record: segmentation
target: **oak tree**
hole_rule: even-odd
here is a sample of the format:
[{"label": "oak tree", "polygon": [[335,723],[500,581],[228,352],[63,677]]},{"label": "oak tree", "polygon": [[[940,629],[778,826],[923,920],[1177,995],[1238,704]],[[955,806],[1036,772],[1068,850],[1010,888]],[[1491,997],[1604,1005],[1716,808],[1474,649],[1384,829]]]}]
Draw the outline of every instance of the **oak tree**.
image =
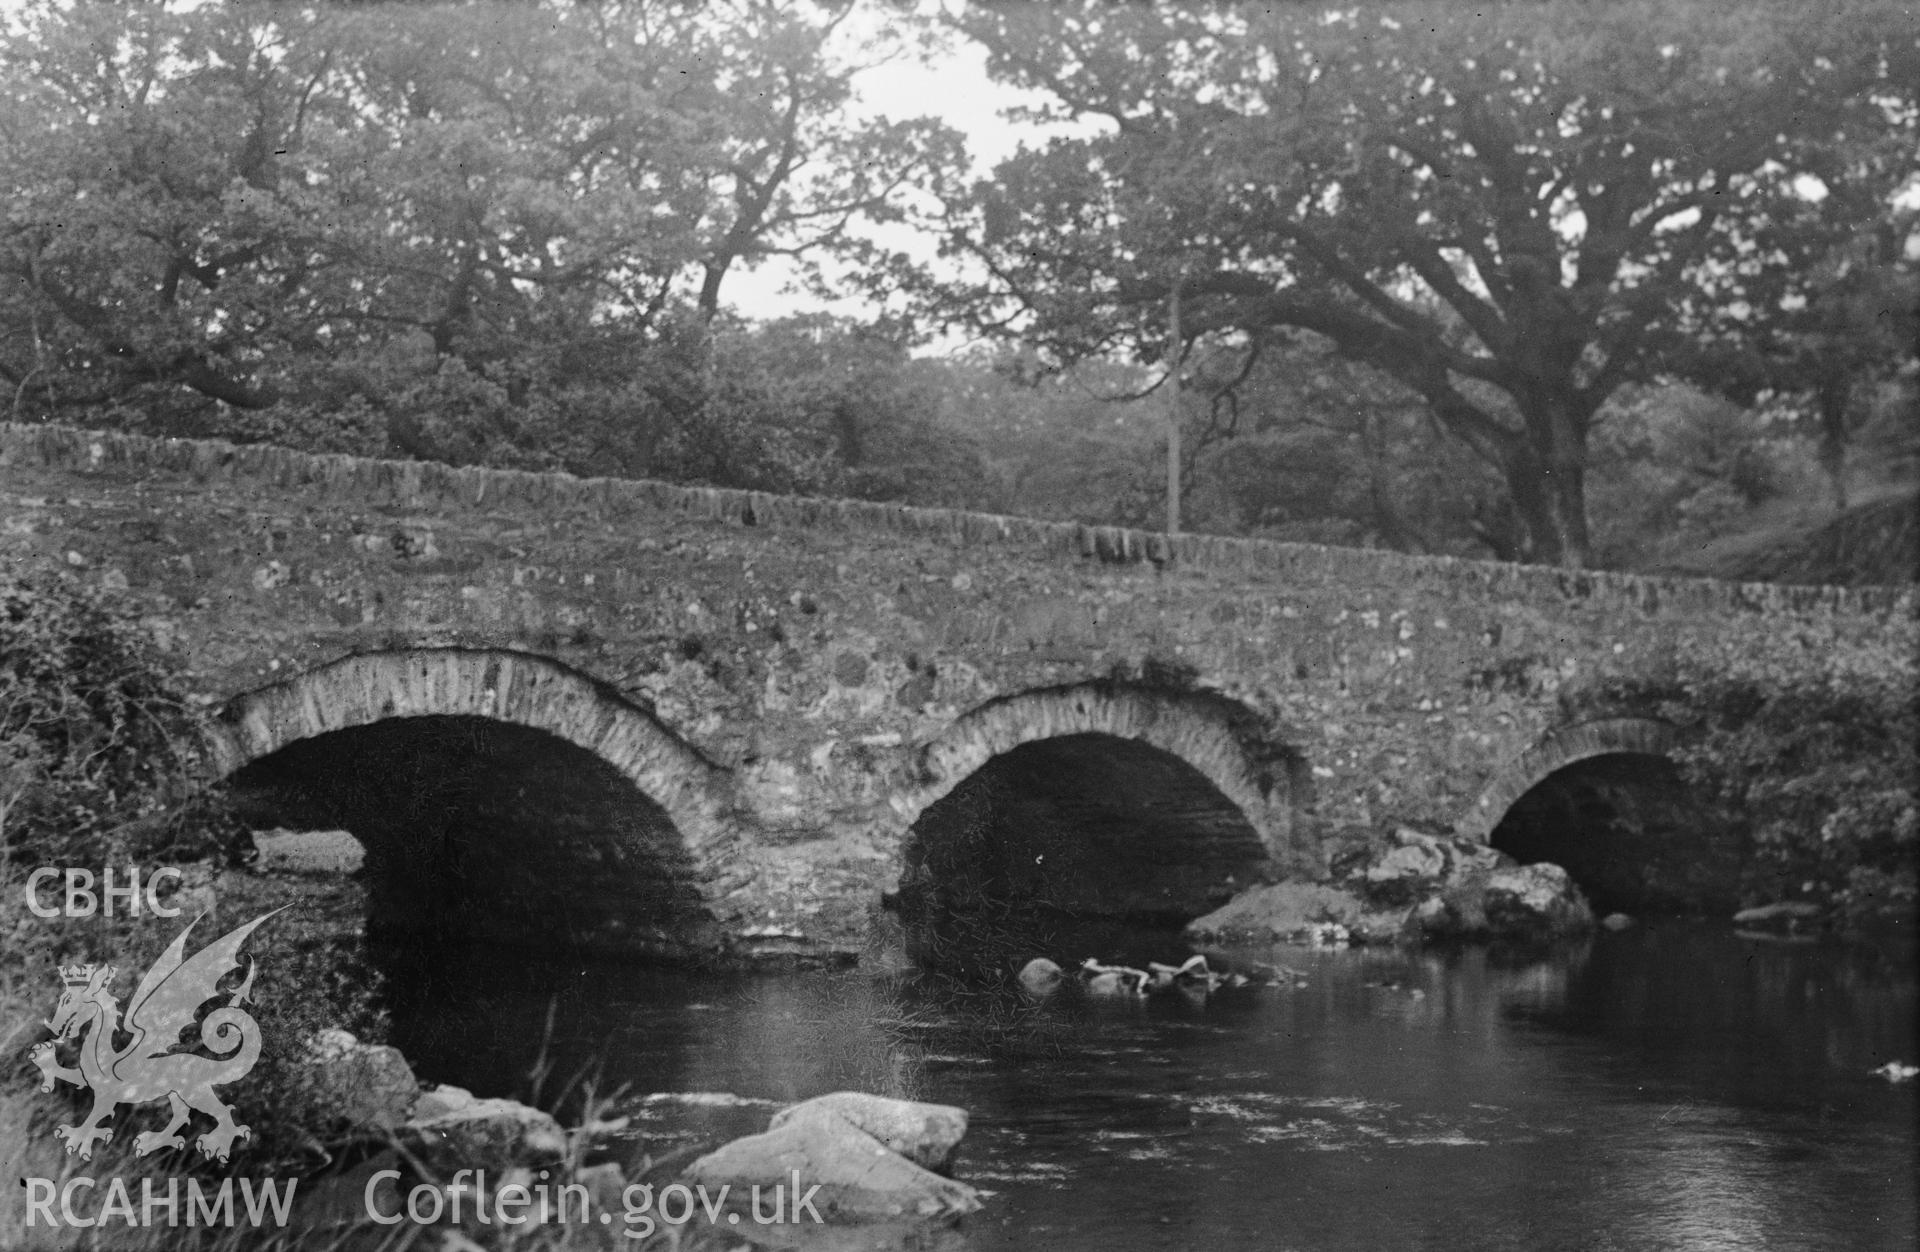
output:
[{"label": "oak tree", "polygon": [[[1589,435],[1604,402],[1623,384],[1685,372],[1703,342],[1742,340],[1800,301],[1809,260],[1881,215],[1911,178],[1920,78],[1920,33],[1898,4],[1869,0],[1844,6],[1611,3],[1394,4],[1356,7],[1088,3],[964,7],[947,20],[986,47],[994,76],[1045,95],[1031,116],[1080,128],[1019,152],[949,207],[944,246],[954,278],[917,281],[923,307],[935,315],[1022,337],[1061,360],[1124,352],[1149,361],[1161,355],[1169,293],[1181,289],[1189,333],[1240,342],[1252,353],[1305,329],[1419,396],[1437,421],[1503,476],[1523,558],[1581,567],[1592,557],[1584,490]],[[1907,162],[1862,156],[1905,151]]]}]

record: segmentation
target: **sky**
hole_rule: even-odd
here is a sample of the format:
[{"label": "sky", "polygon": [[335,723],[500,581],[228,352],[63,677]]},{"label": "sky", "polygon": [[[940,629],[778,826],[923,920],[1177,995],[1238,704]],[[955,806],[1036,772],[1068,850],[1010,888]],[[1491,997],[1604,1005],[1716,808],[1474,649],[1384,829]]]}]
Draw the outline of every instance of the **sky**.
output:
[{"label": "sky", "polygon": [[[927,61],[906,55],[856,75],[856,111],[868,115],[884,115],[897,119],[933,115],[963,134],[976,176],[1015,153],[1023,141],[1030,145],[1053,131],[1007,121],[1005,110],[1037,102],[1041,97],[993,81],[986,72],[986,50],[956,37]],[[786,290],[795,270],[777,257],[755,269],[729,274],[723,299],[739,313],[754,318],[773,318],[822,309],[810,295]],[[879,236],[887,245],[914,255],[930,255],[931,244],[903,228]],[[866,8],[854,20],[866,22],[868,29],[851,31],[852,39],[872,34],[873,24],[887,19]],[[872,310],[855,300],[832,305],[828,311],[856,317]],[[942,343],[935,352],[959,347],[958,343]]]}]

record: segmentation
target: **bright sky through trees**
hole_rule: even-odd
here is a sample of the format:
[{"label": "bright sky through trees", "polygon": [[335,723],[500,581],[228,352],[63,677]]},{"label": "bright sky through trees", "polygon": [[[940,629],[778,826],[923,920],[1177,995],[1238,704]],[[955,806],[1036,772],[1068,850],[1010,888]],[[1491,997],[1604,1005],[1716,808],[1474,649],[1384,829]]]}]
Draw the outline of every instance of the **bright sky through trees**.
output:
[{"label": "bright sky through trees", "polygon": [[[936,438],[874,452],[926,380],[996,361],[1023,385],[1107,368],[1154,380],[1183,358],[1196,396],[1195,449],[1283,409],[1281,375],[1330,378],[1329,344],[1381,410],[1339,436],[1368,443],[1382,501],[1408,405],[1486,465],[1474,531],[1497,555],[1584,565],[1596,554],[1583,487],[1597,427],[1631,388],[1688,382],[1743,408],[1820,406],[1835,500],[1844,505],[1846,449],[1909,377],[1904,295],[1912,281],[1916,32],[1899,33],[1905,0],[1859,0],[1813,16],[1782,0],[1731,13],[1710,3],[1556,0],[1483,10],[1397,0],[1352,9],[937,0],[789,0],[266,4],[241,0],[0,0],[0,168],[8,171],[9,226],[0,246],[0,374],[15,414],[440,459],[852,492],[884,461],[895,485],[940,481],[953,459]],[[1412,547],[1418,527],[1388,518],[1374,529]],[[1168,311],[1178,298],[1183,342],[1169,356]]]},{"label": "bright sky through trees", "polygon": [[[937,118],[964,134],[974,176],[983,176],[1023,146],[1035,146],[1056,135],[1086,133],[1098,128],[1098,122],[1041,125],[1009,121],[1007,111],[1044,104],[1046,95],[993,80],[986,71],[986,48],[948,32],[937,47],[919,56],[904,54],[860,72],[855,79],[854,114],[900,119],[926,115]],[[738,273],[731,281],[729,303],[745,317],[764,319],[822,310],[822,302],[811,293],[789,289],[796,270],[778,257],[752,271]],[[931,258],[933,243],[908,227],[897,225],[875,231],[875,238],[918,259]],[[895,17],[866,6],[853,14],[842,34],[849,43],[870,41]],[[823,307],[836,314],[859,316],[872,312],[869,305],[849,297]],[[961,347],[965,339],[951,336],[935,345],[935,355]]]}]

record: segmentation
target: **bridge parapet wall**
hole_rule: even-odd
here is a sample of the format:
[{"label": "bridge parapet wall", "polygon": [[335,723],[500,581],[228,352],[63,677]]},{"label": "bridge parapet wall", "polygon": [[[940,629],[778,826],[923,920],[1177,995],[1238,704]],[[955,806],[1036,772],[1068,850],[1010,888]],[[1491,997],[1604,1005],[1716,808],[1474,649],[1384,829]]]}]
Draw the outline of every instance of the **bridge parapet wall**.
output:
[{"label": "bridge parapet wall", "polygon": [[376,507],[423,511],[476,506],[538,514],[587,510],[609,521],[664,513],[749,526],[932,538],[959,546],[1000,543],[1079,560],[1125,565],[1176,565],[1230,575],[1350,574],[1363,565],[1376,577],[1441,578],[1464,593],[1496,598],[1562,599],[1655,612],[1698,613],[1808,611],[1875,613],[1913,604],[1912,592],[1903,588],[1841,588],[1646,576],[1197,534],[1173,536],[1140,530],[866,501],[795,496],[667,483],[301,452],[273,445],[156,438],[57,426],[0,423],[0,465],[31,465],[89,474],[148,470],[188,474],[197,483],[242,482]]}]

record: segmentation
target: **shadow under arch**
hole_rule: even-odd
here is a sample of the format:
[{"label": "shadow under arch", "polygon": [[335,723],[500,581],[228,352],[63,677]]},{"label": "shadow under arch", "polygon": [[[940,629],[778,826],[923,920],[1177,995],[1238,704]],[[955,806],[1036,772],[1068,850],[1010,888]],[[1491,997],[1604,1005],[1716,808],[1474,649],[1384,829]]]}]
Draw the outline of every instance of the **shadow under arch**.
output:
[{"label": "shadow under arch", "polygon": [[706,868],[728,843],[723,808],[727,775],[610,687],[546,658],[523,653],[442,648],[356,654],[231,700],[218,717],[213,758],[249,825],[349,829],[366,849],[370,930],[444,938],[681,956],[713,948],[718,936],[704,894]]},{"label": "shadow under arch", "polygon": [[1670,754],[1677,737],[1671,725],[1651,719],[1619,718],[1582,723],[1552,731],[1494,779],[1459,828],[1462,834],[1488,843],[1524,863],[1551,861],[1566,869],[1599,910],[1638,913],[1680,913],[1732,908],[1740,875],[1737,839],[1717,824],[1682,777]]},{"label": "shadow under arch", "polygon": [[1498,772],[1455,826],[1459,836],[1484,843],[1517,800],[1553,773],[1582,760],[1603,755],[1620,754],[1665,758],[1675,743],[1675,729],[1666,722],[1645,718],[1614,718],[1589,721],[1552,730]]},{"label": "shadow under arch", "polygon": [[919,786],[894,801],[910,828],[903,843],[898,909],[905,925],[908,953],[920,964],[992,979],[1025,957],[1045,954],[1063,962],[1096,953],[1075,948],[1100,930],[1129,925],[1178,926],[1269,875],[1290,852],[1291,810],[1302,770],[1295,752],[1274,744],[1257,715],[1225,697],[1111,683],[1092,683],[1023,692],[977,707],[919,748],[913,762]]},{"label": "shadow under arch", "polygon": [[213,752],[216,771],[222,777],[295,741],[388,719],[428,716],[471,716],[541,730],[581,748],[613,767],[664,809],[692,848],[723,837],[726,773],[613,688],[548,657],[506,650],[422,648],[358,653],[230,699],[217,714]]},{"label": "shadow under arch", "polygon": [[1029,691],[989,701],[962,715],[916,751],[914,764],[919,786],[895,800],[894,807],[909,824],[994,758],[1034,741],[1081,734],[1105,735],[1148,745],[1184,762],[1243,812],[1271,856],[1281,858],[1290,852],[1294,807],[1306,798],[1311,778],[1300,755],[1288,746],[1268,743],[1257,715],[1226,697],[1104,682],[1091,682]]}]

